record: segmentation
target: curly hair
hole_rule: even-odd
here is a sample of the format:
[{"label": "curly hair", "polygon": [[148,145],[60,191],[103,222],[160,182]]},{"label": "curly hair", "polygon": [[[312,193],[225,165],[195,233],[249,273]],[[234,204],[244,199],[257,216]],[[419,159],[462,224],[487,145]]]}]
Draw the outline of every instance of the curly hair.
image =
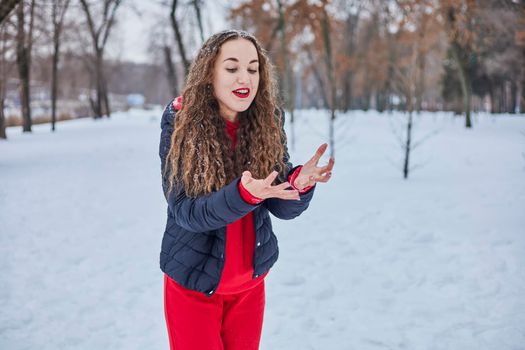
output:
[{"label": "curly hair", "polygon": [[[176,113],[174,130],[171,136],[171,145],[167,157],[167,165],[165,169],[168,179],[170,192],[176,184],[182,186],[187,196],[196,197],[218,190],[242,174],[243,170],[249,170],[254,178],[264,178],[276,169],[280,174],[280,178],[284,178],[285,165],[283,159],[285,153],[284,144],[286,137],[282,129],[283,118],[276,100],[276,86],[273,67],[266,53],[255,37],[245,31],[227,30],[213,35],[203,44],[188,73],[182,95],[182,108]],[[231,141],[226,132],[226,123],[219,113],[219,104],[213,93],[213,70],[221,47],[225,42],[241,38],[253,42],[258,54],[260,80],[256,96],[247,110],[238,114],[239,126],[237,137],[237,145],[233,153]]]}]

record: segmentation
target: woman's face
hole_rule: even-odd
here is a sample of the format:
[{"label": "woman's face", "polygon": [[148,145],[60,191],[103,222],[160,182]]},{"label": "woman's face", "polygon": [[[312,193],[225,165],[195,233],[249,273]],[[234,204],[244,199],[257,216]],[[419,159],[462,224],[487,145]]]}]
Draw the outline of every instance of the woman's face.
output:
[{"label": "woman's face", "polygon": [[245,39],[240,38],[225,42],[221,47],[214,66],[213,81],[213,88],[214,94],[218,101],[220,109],[220,114],[223,118],[233,121],[237,119],[237,113],[247,110],[255,97],[258,88],[259,80],[259,69],[258,54],[256,48],[252,42]]}]

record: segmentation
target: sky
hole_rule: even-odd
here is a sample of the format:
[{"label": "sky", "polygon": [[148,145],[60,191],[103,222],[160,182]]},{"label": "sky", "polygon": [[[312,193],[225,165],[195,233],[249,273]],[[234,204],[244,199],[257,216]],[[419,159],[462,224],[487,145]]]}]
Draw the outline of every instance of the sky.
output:
[{"label": "sky", "polygon": [[[153,36],[158,34],[162,25],[169,26],[169,7],[165,5],[161,5],[159,1],[147,1],[129,0],[124,2],[118,10],[118,25],[112,33],[111,39],[108,44],[108,55],[113,58],[117,57],[130,61],[143,63],[152,62],[153,58],[148,47]],[[226,28],[227,24],[225,19],[225,1],[218,1],[206,2],[205,6],[202,11],[202,15],[204,23],[205,36],[208,36],[215,32]],[[190,8],[179,17],[186,19],[194,15]],[[168,35],[172,35],[171,29],[167,28]],[[161,24],[163,20],[166,24]]]}]

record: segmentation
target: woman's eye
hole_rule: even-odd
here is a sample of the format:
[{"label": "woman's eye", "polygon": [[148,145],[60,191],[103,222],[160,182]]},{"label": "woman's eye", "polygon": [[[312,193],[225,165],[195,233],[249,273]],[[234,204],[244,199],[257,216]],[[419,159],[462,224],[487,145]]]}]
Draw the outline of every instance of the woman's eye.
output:
[{"label": "woman's eye", "polygon": [[226,68],[227,71],[231,73],[233,73],[237,71],[237,68]]},{"label": "woman's eye", "polygon": [[253,69],[248,69],[248,72],[251,74],[256,74],[258,71],[259,70]]}]

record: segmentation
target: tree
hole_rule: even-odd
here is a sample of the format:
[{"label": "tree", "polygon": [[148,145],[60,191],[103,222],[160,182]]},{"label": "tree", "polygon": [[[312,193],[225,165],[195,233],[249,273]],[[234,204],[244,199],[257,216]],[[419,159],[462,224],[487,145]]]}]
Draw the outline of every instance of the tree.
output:
[{"label": "tree", "polygon": [[[362,2],[356,1],[344,1],[344,7],[339,12],[346,11],[345,28],[345,33],[343,41],[344,48],[339,56],[339,64],[343,70],[342,75],[343,79],[342,84],[342,94],[340,104],[342,110],[346,112],[351,108],[353,97],[353,92],[352,85],[354,77],[355,63],[356,39],[357,30],[361,13],[363,7]],[[355,13],[351,10],[355,8]]]},{"label": "tree", "polygon": [[425,83],[427,61],[434,48],[438,46],[438,42],[442,38],[440,34],[441,30],[441,26],[436,19],[436,10],[434,0],[396,0],[397,5],[403,17],[403,27],[409,26],[414,29],[414,35],[411,35],[409,40],[416,46],[416,60],[415,64],[417,68],[415,94],[414,99],[414,108],[418,113],[422,110],[423,98],[426,88],[426,81]]},{"label": "tree", "polygon": [[407,113],[407,118],[405,138],[398,136],[398,140],[403,151],[404,155],[402,170],[404,179],[408,178],[410,172],[414,167],[410,165],[411,152],[433,133],[416,142],[413,141],[414,111],[420,112],[424,86],[425,66],[426,57],[430,51],[435,41],[427,30],[431,27],[430,16],[433,11],[432,2],[428,0],[397,0],[400,16],[396,25],[397,29],[395,45],[397,49],[396,55],[397,59],[395,63],[390,69],[393,73],[392,86],[395,92],[404,99],[405,109]]},{"label": "tree", "polygon": [[404,180],[408,178],[410,169],[410,155],[413,147],[412,143],[413,113],[415,107],[416,91],[418,79],[418,67],[417,62],[420,42],[416,31],[410,31],[403,28],[409,20],[406,16],[410,15],[407,11],[403,12],[404,17],[398,29],[397,41],[395,43],[399,48],[399,58],[395,66],[391,67],[394,74],[393,87],[398,94],[404,97],[405,101],[405,107],[408,113],[406,128],[405,139],[400,141],[402,147],[404,152],[403,171]]},{"label": "tree", "polygon": [[282,0],[277,0],[278,16],[277,29],[279,33],[280,39],[281,70],[280,74],[281,80],[281,95],[284,101],[286,108],[290,113],[291,136],[290,139],[291,150],[295,150],[295,119],[294,115],[295,105],[295,92],[292,75],[292,69],[289,60],[288,43],[287,39],[285,9]]},{"label": "tree", "polygon": [[279,95],[285,107],[290,113],[289,121],[291,126],[290,141],[291,150],[295,149],[295,90],[292,67],[294,66],[291,61],[294,55],[290,49],[290,45],[295,38],[295,25],[291,23],[297,20],[297,16],[293,16],[293,4],[289,5],[290,2],[279,0],[269,2],[261,0],[251,0],[242,3],[231,9],[230,19],[234,21],[236,25],[247,31],[253,32],[258,39],[267,50],[276,64],[277,75],[279,82]]},{"label": "tree", "polygon": [[325,49],[325,61],[330,89],[330,100],[329,104],[330,112],[329,135],[330,147],[330,156],[334,157],[335,155],[334,123],[336,118],[335,109],[336,111],[336,83],[334,74],[332,46],[331,40],[330,19],[326,8],[327,6],[327,0],[322,0],[322,36]]},{"label": "tree", "polygon": [[352,75],[353,81],[354,106],[361,109],[367,110],[371,108],[381,111],[390,108],[389,101],[392,93],[391,80],[394,78],[391,69],[395,64],[396,58],[396,48],[394,44],[396,34],[388,30],[393,16],[387,2],[378,0],[372,0],[362,8],[363,18],[359,32],[357,33],[355,55],[354,54],[355,65],[354,74]]},{"label": "tree", "polygon": [[52,5],[52,20],[53,30],[52,34],[53,40],[53,49],[52,68],[51,91],[51,101],[52,125],[51,130],[55,132],[56,112],[57,91],[58,85],[58,67],[60,51],[60,41],[65,14],[69,6],[70,0],[53,0]]},{"label": "tree", "polygon": [[110,32],[115,23],[115,14],[121,2],[120,0],[103,0],[102,12],[101,16],[96,16],[101,18],[100,23],[97,25],[94,20],[92,5],[88,4],[86,0],[80,0],[83,9],[86,16],[89,32],[91,36],[93,48],[92,69],[96,93],[96,99],[94,100],[90,97],[95,118],[100,118],[105,114],[109,118],[111,113],[107,87],[107,83],[104,72],[104,52]]},{"label": "tree", "polygon": [[485,33],[484,39],[480,44],[479,62],[477,67],[474,87],[479,87],[473,92],[483,97],[488,93],[490,97],[492,112],[516,113],[519,104],[518,97],[518,90],[521,84],[521,80],[525,75],[525,40],[519,38],[525,26],[525,2],[518,3],[504,0],[490,0],[480,9],[478,20],[481,32]]},{"label": "tree", "polygon": [[463,111],[465,114],[465,124],[466,128],[472,128],[471,113],[472,85],[472,71],[477,59],[477,52],[476,41],[477,37],[476,24],[476,16],[475,12],[476,4],[475,0],[463,0],[459,1],[451,0],[445,0],[441,2],[441,8],[442,14],[445,19],[444,27],[448,35],[450,55],[454,64],[460,84],[463,101]]},{"label": "tree", "polygon": [[[31,119],[30,96],[30,82],[31,60],[31,56],[33,40],[34,16],[35,1],[31,0],[29,3],[29,10],[25,10],[25,1],[22,1],[17,8],[17,61],[19,76],[21,84],[20,94],[21,104],[21,108],[23,123],[23,132],[31,132],[32,123]],[[29,15],[29,21],[28,26],[26,26],[26,15]]]},{"label": "tree", "polygon": [[520,85],[521,89],[520,100],[519,104],[521,113],[525,113],[525,59],[525,1],[521,1],[517,12],[519,20],[518,23],[518,28],[515,37],[517,45],[520,50],[521,54],[521,59],[522,63],[521,70],[521,83]]},{"label": "tree", "polygon": [[171,24],[174,35],[178,48],[181,59],[183,64],[185,75],[189,73],[190,62],[186,54],[186,50],[180,28],[179,23],[176,17],[176,13],[178,4],[178,0],[172,0],[171,6],[170,17]]},{"label": "tree", "polygon": [[198,24],[200,37],[202,44],[205,40],[204,36],[204,32],[203,28],[201,12],[202,6],[202,1],[204,0],[192,0],[192,4],[194,8]]},{"label": "tree", "polygon": [[13,32],[7,29],[10,27],[14,27],[14,24],[10,17],[6,17],[0,25],[0,139],[7,139],[6,128],[6,117],[4,113],[6,93],[7,91],[7,72],[10,71],[13,64],[13,60],[11,57],[15,55],[13,52],[15,48],[13,44],[15,43]]},{"label": "tree", "polygon": [[179,84],[177,77],[175,66],[172,58],[171,51],[171,47],[165,43],[162,48],[164,56],[166,69],[167,69],[167,76],[169,85],[172,92],[172,96],[178,96],[179,92],[178,88]]}]

